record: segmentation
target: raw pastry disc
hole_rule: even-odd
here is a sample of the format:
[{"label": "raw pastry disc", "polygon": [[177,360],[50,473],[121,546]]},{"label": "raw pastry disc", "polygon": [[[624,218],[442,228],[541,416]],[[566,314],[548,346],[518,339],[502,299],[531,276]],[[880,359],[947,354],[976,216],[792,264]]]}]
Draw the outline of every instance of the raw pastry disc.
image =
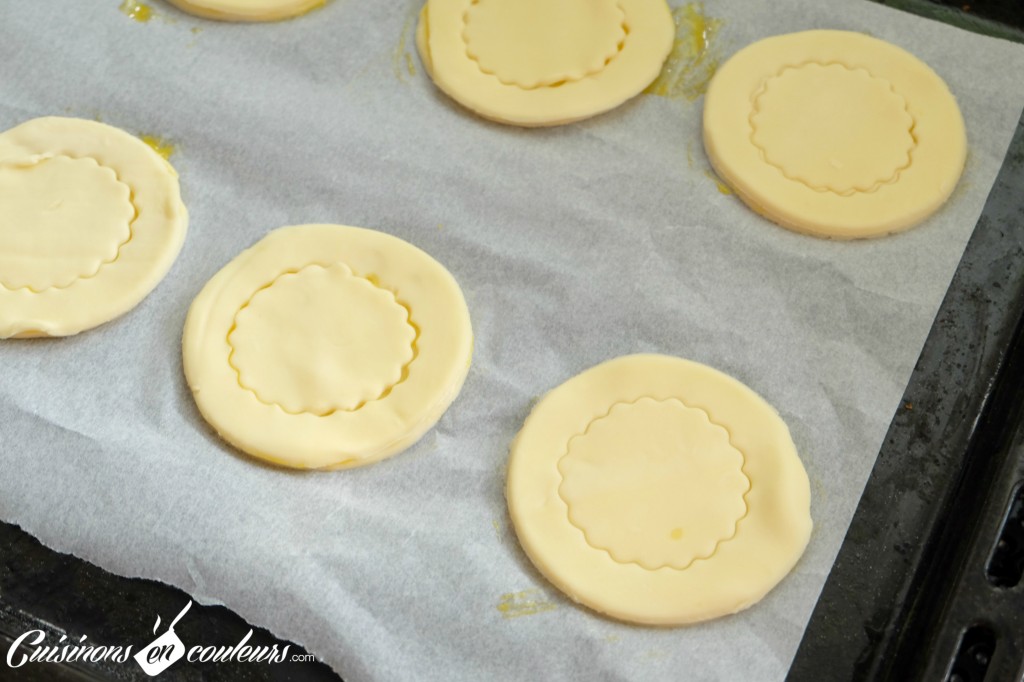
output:
[{"label": "raw pastry disc", "polygon": [[190,308],[183,335],[184,372],[203,417],[230,443],[249,454],[283,466],[305,469],[344,468],[366,464],[405,450],[433,426],[456,397],[468,372],[473,347],[469,313],[457,282],[443,266],[413,245],[379,231],[336,225],[303,225],[278,229],[233,260],[208,282]]},{"label": "raw pastry disc", "polygon": [[226,21],[241,21],[245,22],[274,21],[290,18],[306,13],[324,4],[326,0],[169,0],[169,2],[184,11],[205,18]]},{"label": "raw pastry disc", "polygon": [[611,360],[586,371],[548,393],[534,408],[511,447],[507,485],[508,506],[520,543],[539,571],[573,600],[618,619],[645,624],[672,625],[698,622],[743,610],[758,601],[790,571],[804,551],[811,532],[809,481],[784,422],[770,405],[739,381],[698,363],[663,355],[632,355]]},{"label": "raw pastry disc", "polygon": [[71,118],[50,117],[31,120],[0,134],[0,269],[0,338],[72,335],[111,320],[136,306],[164,277],[182,247],[187,227],[187,212],[181,200],[177,174],[171,165],[142,141],[121,130],[96,122]]},{"label": "raw pastry disc", "polygon": [[568,123],[608,111],[643,91],[657,76],[672,47],[675,27],[666,0],[428,0],[422,11],[417,31],[417,46],[427,71],[446,94],[485,118],[521,126],[547,126]]},{"label": "raw pastry disc", "polygon": [[721,67],[709,85],[704,108],[704,145],[717,174],[753,209],[781,225],[794,230],[830,238],[853,238],[883,235],[911,227],[935,212],[950,196],[962,172],[966,156],[966,135],[959,107],[943,80],[922,61],[892,44],[855,32],[817,30],[772,37],[755,43],[738,52]]}]

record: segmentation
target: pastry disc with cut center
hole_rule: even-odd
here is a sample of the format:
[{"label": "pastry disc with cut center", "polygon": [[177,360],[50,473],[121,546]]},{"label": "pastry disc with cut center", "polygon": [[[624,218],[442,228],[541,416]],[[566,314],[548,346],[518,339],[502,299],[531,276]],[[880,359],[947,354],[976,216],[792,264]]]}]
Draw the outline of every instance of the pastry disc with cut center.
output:
[{"label": "pastry disc with cut center", "polygon": [[276,464],[301,469],[348,468],[372,462],[405,450],[435,424],[456,397],[468,372],[473,345],[469,314],[459,286],[447,270],[423,251],[400,239],[381,232],[338,225],[303,225],[278,229],[231,261],[206,284],[191,306],[183,333],[184,372],[201,413],[220,435],[242,451]]},{"label": "pastry disc with cut center", "polygon": [[962,172],[967,152],[964,123],[958,105],[943,80],[922,61],[890,43],[855,32],[816,30],[767,38],[742,49],[720,67],[709,86],[704,105],[704,142],[708,157],[719,176],[754,210],[784,227],[819,236],[843,239],[884,235],[914,226],[936,211],[949,198]]},{"label": "pastry disc with cut center", "polygon": [[620,620],[670,626],[697,622],[740,611],[757,602],[791,570],[804,551],[811,532],[809,481],[784,422],[772,407],[739,381],[699,363],[663,355],[633,355],[610,360],[586,371],[551,391],[533,409],[511,447],[506,491],[510,514],[522,547],[540,572],[575,601]]},{"label": "pastry disc with cut center", "polygon": [[666,0],[428,0],[421,12],[417,33],[417,46],[426,69],[440,89],[467,108],[488,119],[521,126],[552,126],[587,118],[614,108],[643,91],[658,75],[673,45],[675,27]]},{"label": "pastry disc with cut center", "polygon": [[72,335],[116,318],[139,304],[165,276],[182,247],[189,217],[181,199],[177,174],[168,162],[138,138],[106,124],[73,118],[47,117],[31,120],[0,134],[0,338]]}]

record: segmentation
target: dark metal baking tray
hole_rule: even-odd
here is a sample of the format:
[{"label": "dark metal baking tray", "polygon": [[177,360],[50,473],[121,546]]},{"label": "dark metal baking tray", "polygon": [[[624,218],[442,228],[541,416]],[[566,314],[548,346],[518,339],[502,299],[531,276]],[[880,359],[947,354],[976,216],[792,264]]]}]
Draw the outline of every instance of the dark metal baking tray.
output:
[{"label": "dark metal baking tray", "polygon": [[[856,514],[792,666],[789,680],[949,680],[956,682],[1024,680],[1024,579],[1014,586],[1005,584],[1024,563],[1024,392],[1024,116],[1007,158],[941,307],[866,488]],[[182,591],[156,582],[115,576],[85,561],[50,550],[15,525],[0,523],[0,648],[5,656],[14,639],[31,628],[55,635],[88,633],[94,643],[142,646],[148,643],[154,613],[175,614],[191,599]],[[987,0],[970,4],[945,0],[881,0],[886,4],[979,32],[1024,42],[1024,4],[1019,0]],[[325,664],[313,662],[289,662],[276,665],[179,663],[159,675],[162,680],[340,680]],[[254,645],[289,645],[291,654],[305,653],[298,645],[278,640],[223,607],[196,605],[177,628],[184,640],[220,645],[234,645],[252,628]],[[13,671],[0,660],[0,680],[56,681],[148,679],[138,667],[119,664],[32,664]],[[1010,504],[1017,493],[1023,500],[1017,507]]]}]

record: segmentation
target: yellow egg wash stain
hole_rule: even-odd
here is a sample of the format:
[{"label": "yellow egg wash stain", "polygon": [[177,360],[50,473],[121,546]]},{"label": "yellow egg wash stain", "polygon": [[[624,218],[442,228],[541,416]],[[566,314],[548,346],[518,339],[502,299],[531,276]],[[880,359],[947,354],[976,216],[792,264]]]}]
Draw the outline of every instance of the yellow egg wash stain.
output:
[{"label": "yellow egg wash stain", "polygon": [[173,153],[174,154],[176,150],[173,145],[160,138],[150,135],[142,135],[141,140],[155,151],[159,155],[167,161]]},{"label": "yellow egg wash stain", "polygon": [[118,9],[124,14],[135,21],[142,23],[147,22],[152,18],[152,10],[148,5],[141,3],[136,0],[124,0]]},{"label": "yellow egg wash stain", "polygon": [[828,498],[828,491],[819,478],[809,476],[810,487],[811,487],[813,498],[820,503],[825,503]]},{"label": "yellow egg wash stain", "polygon": [[408,82],[408,78],[417,76],[412,50],[415,43],[415,35],[420,9],[420,5],[414,3],[407,12],[403,25],[401,35],[392,55],[392,65],[395,76],[400,82]]},{"label": "yellow egg wash stain", "polygon": [[711,170],[705,170],[705,175],[714,182],[719,192],[724,195],[733,195],[734,193],[732,189],[728,186]]},{"label": "yellow egg wash stain", "polygon": [[[734,194],[734,191],[720,179],[714,171],[705,167],[703,170],[704,175],[715,183],[717,190],[723,195],[729,196]],[[687,144],[686,152],[687,160],[689,168],[694,169],[698,167],[693,150],[693,142]]]},{"label": "yellow egg wash stain", "polygon": [[685,97],[688,101],[693,101],[706,92],[707,86],[720,62],[715,39],[722,24],[721,20],[706,15],[703,2],[692,2],[672,10],[673,18],[676,25],[676,36],[673,47],[659,76],[644,92],[650,94],[671,98]]},{"label": "yellow egg wash stain", "polygon": [[509,619],[532,615],[556,609],[557,604],[546,599],[540,589],[532,589],[514,593],[503,594],[496,608],[501,613],[503,618]]}]

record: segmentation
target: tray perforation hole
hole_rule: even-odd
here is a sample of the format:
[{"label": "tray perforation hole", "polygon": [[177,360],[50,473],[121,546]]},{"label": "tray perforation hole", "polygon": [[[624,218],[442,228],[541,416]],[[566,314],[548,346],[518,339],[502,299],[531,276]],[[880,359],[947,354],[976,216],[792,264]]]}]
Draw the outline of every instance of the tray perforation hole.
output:
[{"label": "tray perforation hole", "polygon": [[996,647],[997,639],[996,635],[992,629],[984,625],[977,624],[970,627],[965,631],[945,682],[984,682]]},{"label": "tray perforation hole", "polygon": [[986,572],[989,582],[995,586],[1003,588],[1011,588],[1020,584],[1024,570],[1024,484],[1018,484],[1005,514],[1003,524],[991,553]]}]

